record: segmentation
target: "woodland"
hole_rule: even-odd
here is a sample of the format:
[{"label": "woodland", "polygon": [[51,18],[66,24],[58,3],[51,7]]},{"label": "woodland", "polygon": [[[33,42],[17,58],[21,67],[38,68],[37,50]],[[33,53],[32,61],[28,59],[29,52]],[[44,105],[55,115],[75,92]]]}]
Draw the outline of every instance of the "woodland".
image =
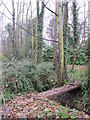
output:
[{"label": "woodland", "polygon": [[[47,120],[51,119],[72,119],[74,120],[79,118],[82,119],[90,119],[90,1],[82,0],[83,5],[78,4],[78,0],[27,0],[13,0],[7,2],[4,0],[0,1],[0,6],[4,9],[0,9],[0,20],[1,24],[0,29],[0,82],[0,119],[4,119],[17,120],[22,118],[26,120],[37,119],[43,119]],[[48,17],[45,18],[45,14],[51,13]],[[11,5],[11,9],[7,3],[9,2]],[[7,15],[5,11],[7,11],[10,16]],[[5,20],[10,21],[5,24]],[[80,14],[82,20],[80,22]],[[50,6],[54,6],[54,9]],[[81,11],[83,8],[83,12]],[[49,20],[49,24],[47,24]]]}]

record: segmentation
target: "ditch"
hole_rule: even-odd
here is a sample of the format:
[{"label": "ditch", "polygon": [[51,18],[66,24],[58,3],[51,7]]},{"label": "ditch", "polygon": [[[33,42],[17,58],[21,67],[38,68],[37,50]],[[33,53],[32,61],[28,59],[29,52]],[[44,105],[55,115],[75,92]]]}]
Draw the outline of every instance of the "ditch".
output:
[{"label": "ditch", "polygon": [[65,93],[61,95],[57,95],[59,96],[53,98],[55,101],[60,103],[61,105],[70,107],[71,109],[75,109],[74,108],[80,111],[82,111],[86,113],[88,115],[90,115],[90,107],[88,106],[84,107],[82,99],[82,93],[80,88],[73,90],[69,92]]}]

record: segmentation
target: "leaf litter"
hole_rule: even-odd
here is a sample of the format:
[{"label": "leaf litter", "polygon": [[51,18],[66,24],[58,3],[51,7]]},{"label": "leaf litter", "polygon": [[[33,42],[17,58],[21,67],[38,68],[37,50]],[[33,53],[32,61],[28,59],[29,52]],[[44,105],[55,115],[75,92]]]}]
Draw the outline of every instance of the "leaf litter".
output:
[{"label": "leaf litter", "polygon": [[[83,111],[79,111],[75,109],[70,109],[70,108],[66,106],[66,107],[59,104],[61,103],[57,102],[53,101],[55,100],[50,100],[50,99],[43,97],[45,98],[38,99],[34,96],[36,96],[36,94],[28,94],[28,95],[23,97],[17,96],[12,100],[8,102],[7,103],[5,106],[6,107],[6,111],[5,112],[7,116],[9,119],[22,118],[29,118],[27,119],[38,118],[39,120],[40,116],[42,118],[48,119],[53,118],[65,118],[65,117],[69,119],[70,118],[89,118],[90,116],[86,115]],[[3,107],[2,109],[2,116],[3,114]]]}]

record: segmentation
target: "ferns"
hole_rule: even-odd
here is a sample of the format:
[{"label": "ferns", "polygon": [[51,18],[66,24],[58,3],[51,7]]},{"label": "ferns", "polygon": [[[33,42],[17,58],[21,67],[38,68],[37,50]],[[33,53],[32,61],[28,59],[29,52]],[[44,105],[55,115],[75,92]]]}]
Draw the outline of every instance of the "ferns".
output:
[{"label": "ferns", "polygon": [[25,60],[19,61],[11,60],[13,61],[4,62],[3,65],[3,76],[4,88],[7,90],[9,90],[14,93],[29,91],[29,92],[34,90],[41,91],[48,89],[51,89],[52,85],[53,85],[51,79],[50,81],[51,76],[53,73],[53,68],[51,63],[43,63],[38,65],[34,62],[33,64],[30,60]]}]

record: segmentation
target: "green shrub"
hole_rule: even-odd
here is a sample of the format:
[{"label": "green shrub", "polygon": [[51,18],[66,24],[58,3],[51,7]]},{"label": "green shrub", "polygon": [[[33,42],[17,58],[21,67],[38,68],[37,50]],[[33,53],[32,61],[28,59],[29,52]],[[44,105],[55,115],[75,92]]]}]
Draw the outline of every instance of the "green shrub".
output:
[{"label": "green shrub", "polygon": [[[81,48],[80,48],[80,44],[77,51],[77,55],[76,55],[76,61],[75,61],[75,65],[83,65],[87,63],[88,60],[88,55],[87,55],[87,43],[84,50],[84,43],[81,44]],[[76,51],[76,48],[73,49],[72,46],[70,46],[69,44],[67,44],[67,64],[72,64],[73,63],[74,56]],[[80,49],[79,48],[80,48]]]},{"label": "green shrub", "polygon": [[34,90],[34,88],[32,82],[27,76],[27,72],[29,72],[29,68],[31,64],[27,63],[28,62],[25,63],[24,61],[20,62],[17,62],[13,60],[9,62],[5,62],[4,64],[3,75],[4,85],[6,89],[9,88],[7,89],[15,93],[17,93],[23,91],[21,92],[26,91],[30,91]]},{"label": "green shrub", "polygon": [[83,95],[82,98],[84,107],[88,106],[90,110],[90,96],[89,92],[90,86],[90,82],[88,85],[88,73],[86,72],[83,76],[81,80],[81,81],[82,95]]},{"label": "green shrub", "polygon": [[37,65],[36,62],[33,62],[33,63],[29,60],[26,59],[26,60],[19,61],[13,60],[6,62],[3,63],[3,84],[5,89],[13,92],[14,93],[29,91],[38,90],[36,91],[41,91],[49,89],[51,89],[53,84],[51,83],[53,83],[51,77],[53,73],[53,68],[51,63],[44,63]]},{"label": "green shrub", "polygon": [[42,53],[44,61],[47,62],[51,62],[53,59],[53,47],[51,46],[44,46],[43,50],[42,48]]},{"label": "green shrub", "polygon": [[[45,63],[40,64],[37,66],[37,70],[35,71],[37,71],[37,75],[38,75],[40,81],[43,81],[43,83],[45,90],[50,89],[52,88],[53,84],[51,76],[53,75],[53,67],[51,63],[47,63],[43,62]],[[56,79],[54,78],[53,78],[54,80]]]}]

